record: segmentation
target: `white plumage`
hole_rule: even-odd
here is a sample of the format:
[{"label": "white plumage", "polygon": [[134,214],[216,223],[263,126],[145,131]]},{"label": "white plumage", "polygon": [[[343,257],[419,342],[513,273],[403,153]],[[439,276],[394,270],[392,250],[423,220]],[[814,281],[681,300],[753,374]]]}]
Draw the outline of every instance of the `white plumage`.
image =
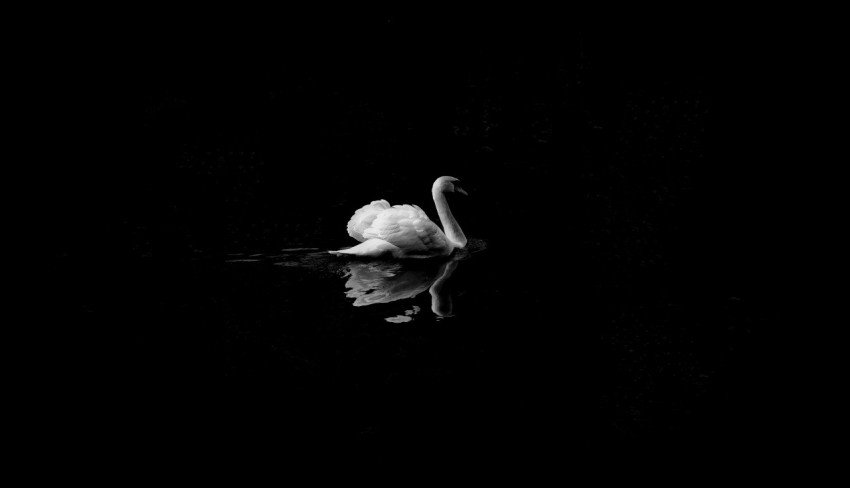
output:
[{"label": "white plumage", "polygon": [[444,193],[457,191],[463,194],[467,194],[455,184],[458,180],[452,177],[445,176],[437,179],[432,187],[432,195],[445,232],[431,220],[421,208],[415,205],[391,205],[385,200],[376,200],[356,211],[349,221],[347,227],[349,235],[362,243],[351,248],[337,251],[330,251],[330,253],[372,257],[387,256],[398,258],[423,258],[450,255],[455,248],[464,248],[467,240],[448,207]]}]

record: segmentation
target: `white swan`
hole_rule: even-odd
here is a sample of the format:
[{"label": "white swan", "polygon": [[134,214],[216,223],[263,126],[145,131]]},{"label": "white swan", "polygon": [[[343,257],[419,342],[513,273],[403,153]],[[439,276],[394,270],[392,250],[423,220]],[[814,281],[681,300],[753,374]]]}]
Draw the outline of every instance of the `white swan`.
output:
[{"label": "white swan", "polygon": [[456,192],[467,195],[456,183],[460,180],[450,176],[442,176],[435,181],[432,187],[432,196],[445,233],[431,220],[421,208],[415,205],[398,205],[392,206],[385,200],[377,200],[357,210],[348,223],[348,234],[362,243],[351,248],[329,252],[336,255],[350,255],[368,257],[390,256],[396,258],[424,258],[450,255],[455,248],[465,248],[467,240],[449,208],[445,193]]}]

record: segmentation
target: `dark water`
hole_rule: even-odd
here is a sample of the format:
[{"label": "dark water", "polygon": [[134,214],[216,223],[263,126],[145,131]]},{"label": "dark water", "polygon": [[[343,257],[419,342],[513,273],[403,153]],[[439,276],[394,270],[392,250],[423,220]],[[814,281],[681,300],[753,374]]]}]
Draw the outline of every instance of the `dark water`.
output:
[{"label": "dark water", "polygon": [[[58,243],[50,288],[62,317],[73,317],[80,328],[62,330],[71,358],[49,372],[78,408],[61,424],[75,434],[94,424],[112,441],[143,438],[163,444],[197,443],[354,445],[363,450],[432,446],[456,453],[482,449],[505,456],[524,452],[555,459],[572,448],[587,453],[633,452],[744,452],[767,444],[777,433],[769,407],[778,375],[769,361],[777,273],[769,249],[777,221],[751,191],[765,166],[741,140],[753,109],[746,82],[732,89],[724,76],[725,49],[684,28],[633,36],[553,25],[552,19],[522,20],[538,34],[516,43],[482,20],[445,21],[449,36],[434,40],[424,19],[365,15],[369,33],[339,42],[335,36],[303,37],[264,25],[234,38],[171,26],[166,47],[130,42],[120,50],[125,62],[105,104],[120,109],[109,131],[78,138],[72,148],[104,156],[94,164],[58,168],[49,190],[59,197],[50,221]],[[451,199],[453,211],[470,240],[470,248],[449,260],[407,263],[358,261],[332,256],[324,251],[352,245],[344,226],[354,210],[374,199],[419,205],[435,219],[429,185],[441,174],[460,178],[470,195]],[[321,32],[362,32],[341,21],[310,24]]]}]

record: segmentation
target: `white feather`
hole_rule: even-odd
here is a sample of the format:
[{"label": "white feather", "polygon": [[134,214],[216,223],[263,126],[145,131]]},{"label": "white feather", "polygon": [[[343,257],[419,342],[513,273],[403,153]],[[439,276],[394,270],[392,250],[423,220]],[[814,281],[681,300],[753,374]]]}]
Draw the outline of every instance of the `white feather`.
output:
[{"label": "white feather", "polygon": [[432,194],[444,227],[450,232],[449,236],[434,223],[421,208],[415,205],[398,205],[392,206],[385,200],[376,200],[358,209],[347,224],[348,235],[363,243],[348,249],[330,252],[334,254],[344,254],[371,257],[390,255],[397,258],[423,258],[449,255],[456,248],[465,246],[466,240],[448,208],[443,192],[454,191],[455,177],[441,177],[433,185]]}]

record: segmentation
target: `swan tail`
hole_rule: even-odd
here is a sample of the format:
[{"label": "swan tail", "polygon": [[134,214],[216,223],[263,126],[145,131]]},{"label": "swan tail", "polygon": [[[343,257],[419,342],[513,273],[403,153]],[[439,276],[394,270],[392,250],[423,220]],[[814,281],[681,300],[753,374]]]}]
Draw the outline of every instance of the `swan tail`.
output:
[{"label": "swan tail", "polygon": [[329,251],[329,253],[336,255],[348,255],[366,257],[377,257],[389,254],[396,255],[400,249],[398,247],[384,240],[373,238],[374,239],[369,239],[351,248],[334,251]]}]

